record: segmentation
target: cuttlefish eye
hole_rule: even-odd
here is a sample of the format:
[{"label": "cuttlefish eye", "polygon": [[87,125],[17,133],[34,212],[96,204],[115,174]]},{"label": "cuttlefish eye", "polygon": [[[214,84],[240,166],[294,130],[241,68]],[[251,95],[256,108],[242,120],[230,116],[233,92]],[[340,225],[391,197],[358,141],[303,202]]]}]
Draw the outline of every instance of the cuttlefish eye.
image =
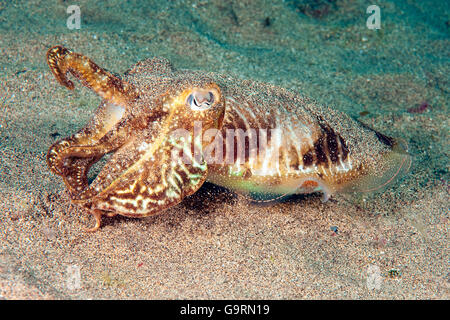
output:
[{"label": "cuttlefish eye", "polygon": [[196,110],[205,110],[210,108],[213,104],[215,100],[214,93],[211,91],[199,89],[196,89],[189,94],[186,99],[186,103],[191,109]]}]

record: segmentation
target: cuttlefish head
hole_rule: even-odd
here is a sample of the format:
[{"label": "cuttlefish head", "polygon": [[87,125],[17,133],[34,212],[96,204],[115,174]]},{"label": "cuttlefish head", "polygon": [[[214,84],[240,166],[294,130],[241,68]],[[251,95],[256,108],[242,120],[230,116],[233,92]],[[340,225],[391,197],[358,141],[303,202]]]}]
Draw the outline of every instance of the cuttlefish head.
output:
[{"label": "cuttlefish head", "polygon": [[[220,89],[217,84],[208,79],[184,79],[172,82],[169,88],[164,88],[164,92],[157,96],[142,96],[141,103],[142,110],[135,116],[151,120],[145,128],[152,128],[155,123],[157,131],[155,134],[160,134],[171,135],[175,130],[190,132],[199,129],[198,134],[202,134],[207,130],[212,128],[221,129],[225,108],[225,102]],[[141,108],[137,104],[136,109]]]},{"label": "cuttlefish head", "polygon": [[[161,59],[146,60],[138,64],[123,77],[119,77],[101,68],[88,58],[57,45],[47,52],[47,61],[52,72],[61,85],[74,90],[74,84],[68,78],[69,73],[81,81],[83,85],[91,89],[103,98],[89,123],[77,133],[52,145],[47,153],[47,164],[52,171],[62,177],[73,199],[81,201],[87,200],[107,189],[111,181],[117,180],[120,174],[138,162],[143,153],[149,149],[155,152],[163,146],[167,147],[164,141],[173,131],[180,130],[190,133],[200,124],[200,134],[211,128],[220,129],[225,109],[225,102],[220,89],[211,79],[195,77],[185,74],[178,76],[167,62]],[[90,186],[87,178],[90,167],[108,153],[116,153],[113,164],[111,159],[93,182],[95,188]]]}]

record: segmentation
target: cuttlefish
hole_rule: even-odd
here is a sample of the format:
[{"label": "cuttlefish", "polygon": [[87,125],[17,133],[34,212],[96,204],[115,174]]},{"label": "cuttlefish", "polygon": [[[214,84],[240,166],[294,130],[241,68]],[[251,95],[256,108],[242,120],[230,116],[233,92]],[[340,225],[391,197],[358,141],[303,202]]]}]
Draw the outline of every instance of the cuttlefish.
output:
[{"label": "cuttlefish", "polygon": [[[124,215],[130,217],[143,217],[159,213],[179,203],[186,197],[194,193],[207,181],[250,196],[258,201],[268,201],[292,194],[322,192],[326,201],[332,194],[344,192],[367,192],[381,189],[407,172],[411,162],[404,143],[384,135],[342,113],[322,105],[297,93],[269,84],[247,80],[242,80],[214,73],[188,70],[176,70],[165,58],[154,58],[140,61],[120,77],[100,67],[87,57],[60,46],[50,48],[47,54],[48,65],[60,84],[72,90],[75,84],[68,78],[69,73],[101,97],[102,101],[87,125],[75,134],[52,145],[47,154],[48,167],[63,179],[73,202],[83,207],[94,216],[96,223],[89,231],[99,230],[102,216]],[[88,175],[90,168],[107,154],[111,155],[94,179],[90,181]]]}]

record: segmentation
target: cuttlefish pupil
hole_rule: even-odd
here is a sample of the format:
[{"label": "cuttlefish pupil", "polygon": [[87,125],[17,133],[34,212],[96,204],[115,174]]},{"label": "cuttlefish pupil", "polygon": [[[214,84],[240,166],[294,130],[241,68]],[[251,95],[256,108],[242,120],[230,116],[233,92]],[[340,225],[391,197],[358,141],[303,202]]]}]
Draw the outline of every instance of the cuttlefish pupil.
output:
[{"label": "cuttlefish pupil", "polygon": [[214,96],[213,92],[204,90],[196,90],[189,94],[186,100],[187,105],[193,110],[202,110],[209,109],[212,105],[214,102]]},{"label": "cuttlefish pupil", "polygon": [[[343,114],[296,93],[268,84],[246,80],[239,80],[223,75],[199,71],[175,70],[168,61],[162,58],[149,59],[139,62],[120,78],[101,68],[87,57],[57,45],[47,52],[48,65],[60,84],[73,91],[75,85],[68,78],[69,73],[101,97],[102,101],[88,124],[77,133],[52,145],[47,154],[48,167],[63,179],[73,202],[87,209],[96,218],[96,225],[88,231],[98,230],[102,215],[111,216],[118,214],[131,217],[143,217],[158,213],[177,204],[200,188],[206,180],[234,191],[269,200],[276,199],[289,194],[323,192],[325,201],[332,194],[341,192],[370,191],[381,189],[408,171],[411,161],[404,144],[381,134]],[[106,154],[112,154],[95,179],[90,184],[87,177],[91,167]],[[236,150],[241,150],[243,157],[237,157]],[[224,153],[230,161],[222,161]],[[229,141],[243,143],[237,146]],[[199,155],[192,150],[202,150]]]}]

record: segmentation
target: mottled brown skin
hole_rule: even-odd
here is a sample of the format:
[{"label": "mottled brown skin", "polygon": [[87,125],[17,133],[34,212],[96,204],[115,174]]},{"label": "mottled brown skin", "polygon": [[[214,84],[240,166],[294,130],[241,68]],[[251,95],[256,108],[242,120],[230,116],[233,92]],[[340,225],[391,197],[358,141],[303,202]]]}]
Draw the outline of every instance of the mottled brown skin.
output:
[{"label": "mottled brown skin", "polygon": [[[398,141],[381,134],[341,113],[318,104],[312,100],[278,87],[247,80],[237,80],[224,75],[186,70],[174,70],[167,60],[159,58],[148,59],[138,63],[120,77],[101,68],[88,58],[57,45],[48,51],[47,60],[51,70],[61,85],[74,90],[74,84],[66,77],[70,73],[103,99],[88,125],[72,136],[57,142],[49,149],[47,157],[49,168],[63,178],[73,202],[85,207],[97,220],[91,231],[99,229],[102,215],[111,216],[118,214],[133,217],[143,217],[160,212],[179,203],[185,197],[197,191],[206,180],[239,192],[269,194],[271,198],[296,193],[323,192],[325,201],[334,192],[372,191],[387,185],[407,171],[411,160]],[[208,156],[217,156],[218,148],[208,155],[202,139],[197,139],[196,130],[205,141],[208,132],[217,128],[218,136],[224,140],[230,129],[248,131],[259,129],[281,129],[283,136],[279,141],[269,133],[267,141],[278,148],[263,145],[260,135],[255,141],[262,154],[252,155],[248,140],[244,145],[243,157],[238,161],[235,152],[233,162],[207,163]],[[89,185],[87,175],[91,166],[108,153],[112,155],[95,179]],[[226,143],[219,148],[226,155],[230,149]]]},{"label": "mottled brown skin", "polygon": [[[208,78],[179,80],[173,82],[169,88],[153,91],[129,83],[100,68],[88,58],[72,52],[65,48],[58,46],[48,50],[47,60],[51,70],[61,84],[70,89],[74,88],[73,83],[67,79],[68,72],[80,80],[84,85],[92,89],[101,96],[103,100],[90,123],[76,134],[55,143],[48,151],[47,160],[50,169],[62,177],[74,202],[88,209],[96,219],[96,225],[88,231],[96,231],[100,226],[101,215],[111,216],[118,214],[135,217],[141,217],[158,212],[176,204],[199,188],[207,178],[207,167],[203,160],[192,158],[189,165],[180,160],[185,145],[181,142],[171,138],[171,133],[181,128],[191,133],[187,138],[193,138],[194,121],[201,121],[203,131],[212,128],[220,128],[225,106],[219,87]],[[193,92],[208,91],[214,93],[214,103],[206,110],[191,110],[186,104],[187,97]],[[104,155],[111,152],[116,152],[93,182],[89,186],[87,176],[90,167]],[[178,162],[172,160],[174,153],[179,154]],[[139,70],[139,64],[129,74]],[[114,117],[113,113],[122,114]],[[146,92],[152,92],[151,97]]]}]

